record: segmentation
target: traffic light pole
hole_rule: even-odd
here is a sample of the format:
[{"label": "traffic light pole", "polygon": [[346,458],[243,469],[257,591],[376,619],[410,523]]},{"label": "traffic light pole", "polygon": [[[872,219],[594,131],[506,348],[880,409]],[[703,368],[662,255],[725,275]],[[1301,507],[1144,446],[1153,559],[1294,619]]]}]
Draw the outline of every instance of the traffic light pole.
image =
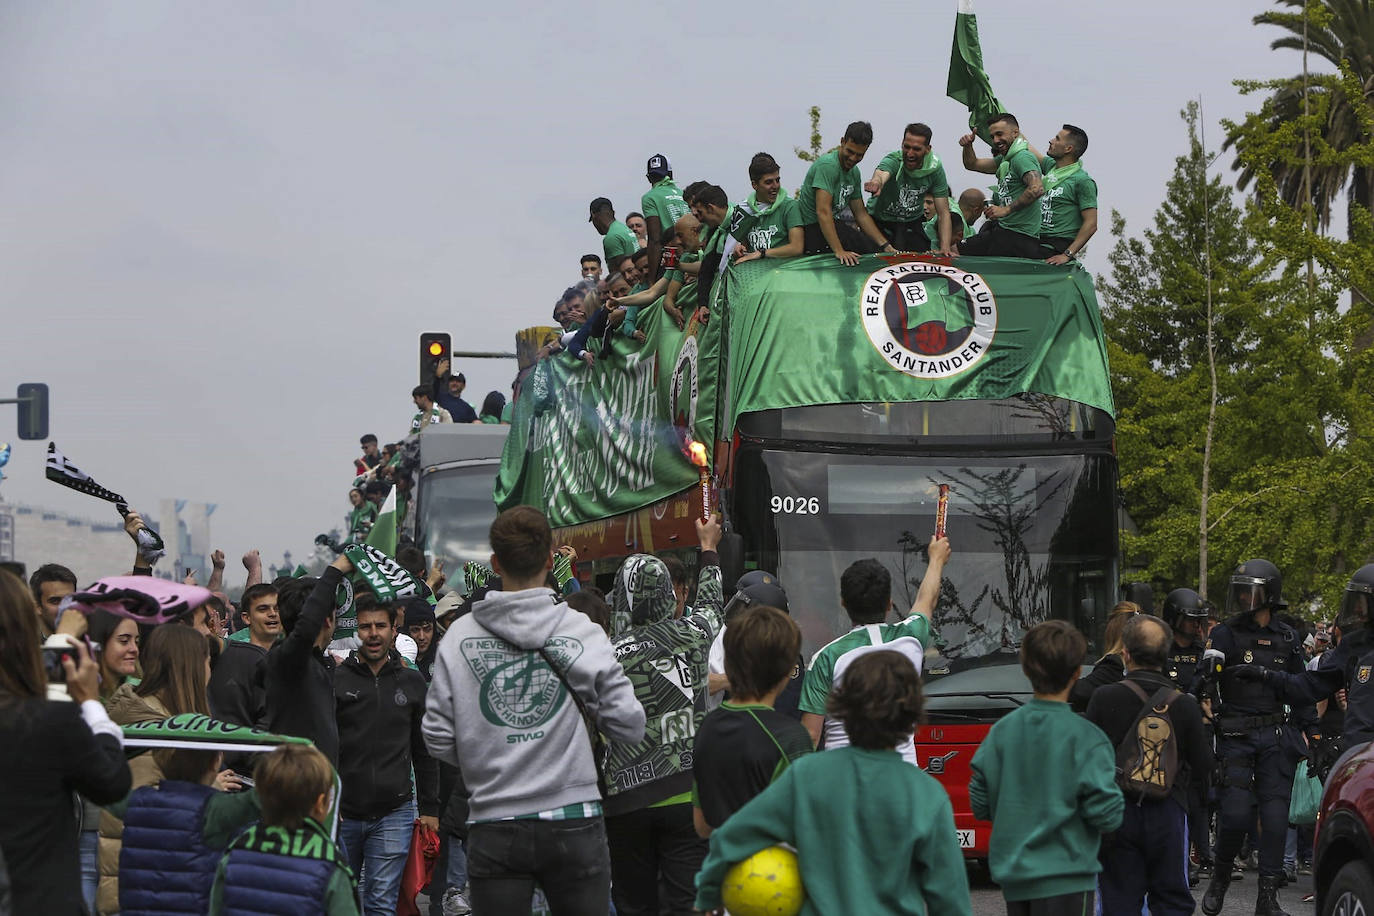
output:
[{"label": "traffic light pole", "polygon": [[511,352],[485,351],[453,351],[451,355],[454,358],[479,359],[516,359],[518,354]]}]

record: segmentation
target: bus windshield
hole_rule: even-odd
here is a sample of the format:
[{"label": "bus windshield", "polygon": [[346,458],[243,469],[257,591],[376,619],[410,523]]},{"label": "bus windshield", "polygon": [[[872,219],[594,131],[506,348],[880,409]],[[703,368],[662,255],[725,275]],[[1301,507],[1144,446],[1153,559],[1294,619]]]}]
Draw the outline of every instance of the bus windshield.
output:
[{"label": "bus windshield", "polygon": [[935,678],[982,666],[1015,663],[1023,633],[1050,617],[1069,620],[1093,641],[1114,597],[1116,546],[1114,465],[1109,454],[968,457],[900,457],[789,450],[748,445],[739,452],[735,483],[735,521],[746,542],[746,565],[775,570],[788,593],[791,613],[802,628],[807,653],[848,630],[851,625],[840,604],[840,575],[855,560],[873,556],[891,572],[894,609],[900,615],[912,606],[927,565],[926,552],[934,526],[939,482],[951,484],[947,531],[954,549],[933,619],[936,645],[927,653],[926,676]]},{"label": "bus windshield", "polygon": [[485,565],[490,563],[489,528],[497,513],[492,498],[492,484],[497,462],[488,463],[430,471],[424,475],[420,492],[417,544],[434,560],[443,560],[450,587],[466,591],[461,567],[467,562],[476,561]]}]

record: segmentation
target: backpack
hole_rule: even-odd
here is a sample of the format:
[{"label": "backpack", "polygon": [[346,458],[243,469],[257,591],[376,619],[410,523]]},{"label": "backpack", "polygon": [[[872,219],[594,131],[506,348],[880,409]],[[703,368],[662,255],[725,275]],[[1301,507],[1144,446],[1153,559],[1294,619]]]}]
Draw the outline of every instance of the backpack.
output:
[{"label": "backpack", "polygon": [[1141,699],[1143,705],[1133,724],[1116,749],[1116,782],[1128,798],[1139,800],[1160,800],[1168,798],[1179,774],[1180,762],[1177,733],[1171,718],[1171,706],[1183,694],[1171,686],[1162,687],[1152,697],[1136,683],[1127,678],[1120,681]]}]

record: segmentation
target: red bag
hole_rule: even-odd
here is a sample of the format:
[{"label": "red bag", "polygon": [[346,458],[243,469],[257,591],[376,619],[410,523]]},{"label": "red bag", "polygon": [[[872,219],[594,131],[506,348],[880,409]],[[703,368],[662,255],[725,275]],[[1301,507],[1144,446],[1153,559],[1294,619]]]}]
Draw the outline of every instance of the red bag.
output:
[{"label": "red bag", "polygon": [[414,826],[407,862],[403,874],[400,897],[397,907],[397,916],[422,916],[415,902],[417,896],[429,885],[440,850],[440,838],[438,833],[417,819]]}]

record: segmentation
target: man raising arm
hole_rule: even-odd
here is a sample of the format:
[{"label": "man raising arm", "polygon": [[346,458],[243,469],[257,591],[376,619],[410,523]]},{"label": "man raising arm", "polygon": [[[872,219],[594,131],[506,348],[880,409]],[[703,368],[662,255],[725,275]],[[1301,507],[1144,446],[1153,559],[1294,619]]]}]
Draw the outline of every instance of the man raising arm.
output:
[{"label": "man raising arm", "polygon": [[1040,260],[1043,254],[1040,244],[1040,210],[1034,205],[1044,194],[1040,163],[1021,134],[1016,117],[1002,111],[988,120],[995,160],[976,157],[971,148],[975,135],[971,133],[960,138],[965,166],[973,170],[995,173],[998,181],[993,203],[985,208],[984,217],[995,224],[959,245],[959,252],[966,255],[1016,257]]}]

